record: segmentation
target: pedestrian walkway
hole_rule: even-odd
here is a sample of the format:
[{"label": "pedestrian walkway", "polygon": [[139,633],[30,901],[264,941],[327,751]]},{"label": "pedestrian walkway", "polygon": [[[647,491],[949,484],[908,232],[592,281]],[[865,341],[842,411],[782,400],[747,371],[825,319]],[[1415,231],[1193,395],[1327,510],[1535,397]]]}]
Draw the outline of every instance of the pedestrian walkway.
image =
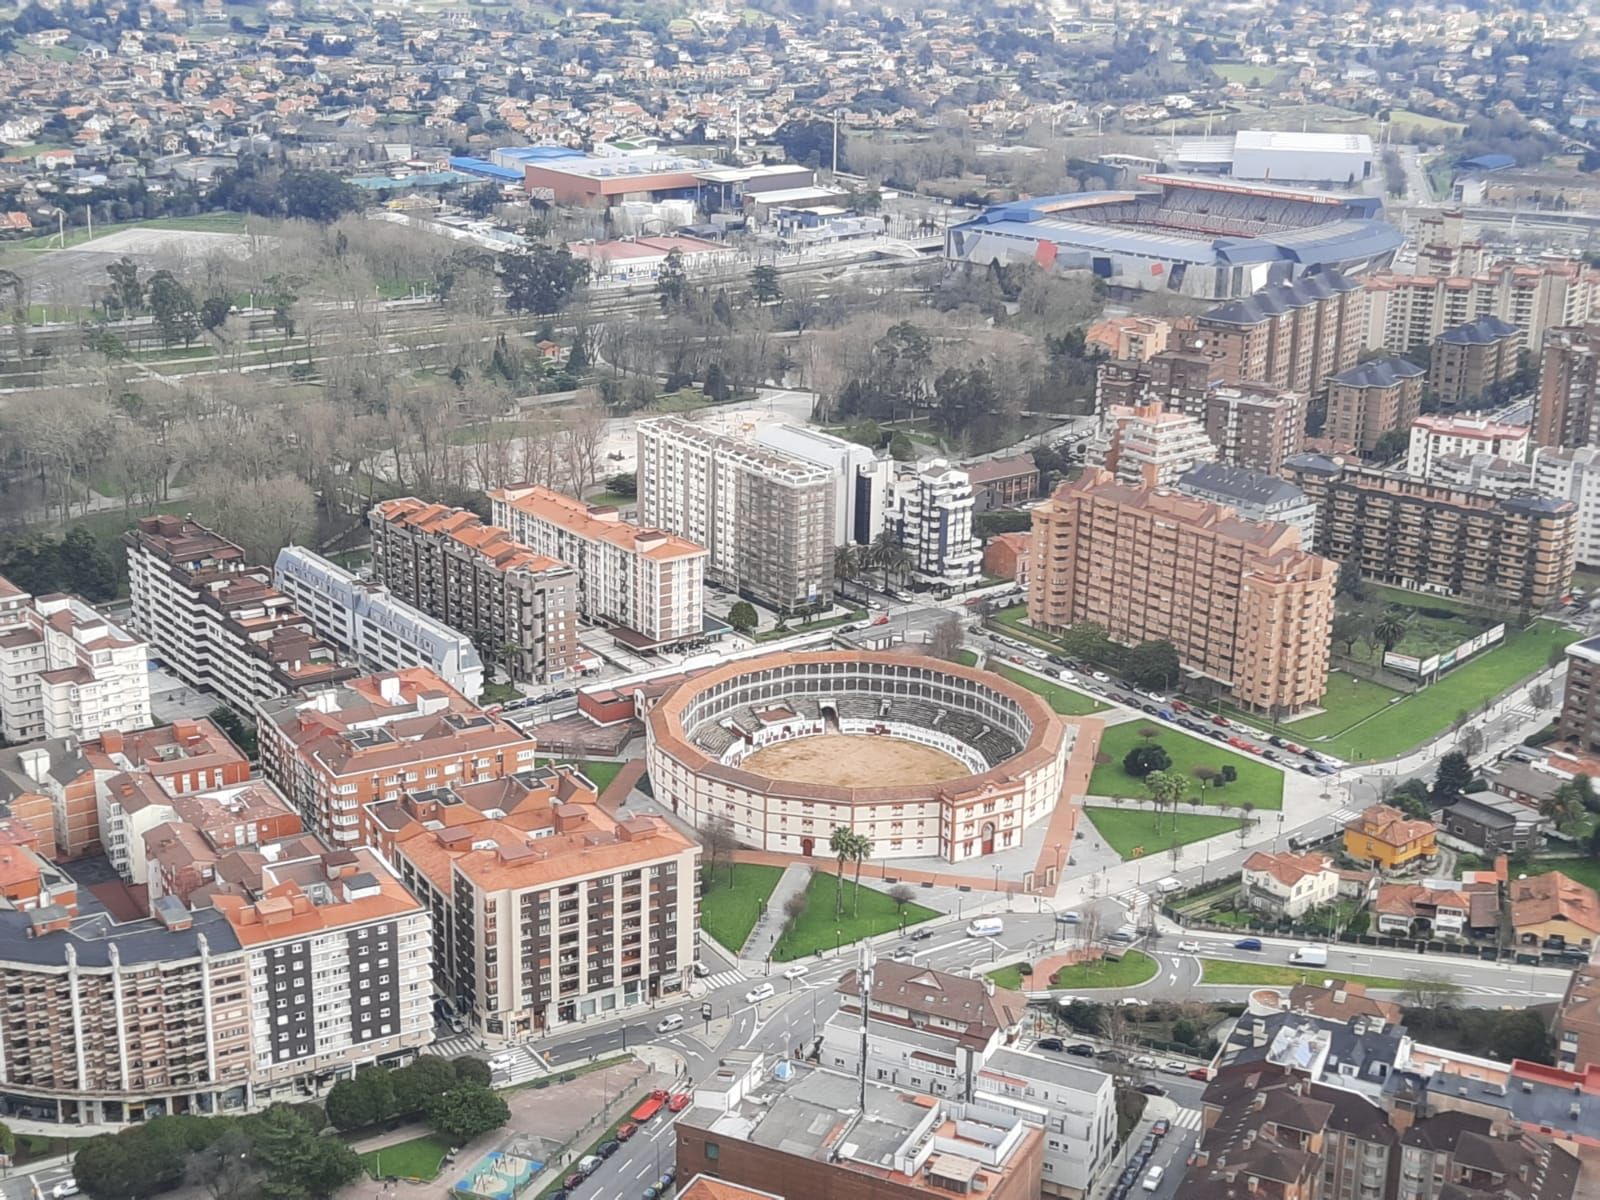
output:
[{"label": "pedestrian walkway", "polygon": [[475,1053],[482,1049],[482,1043],[471,1034],[463,1033],[435,1039],[431,1045],[430,1052],[441,1057],[453,1058]]},{"label": "pedestrian walkway", "polygon": [[708,991],[713,991],[747,981],[748,977],[740,970],[735,969],[711,974],[702,981],[706,986]]},{"label": "pedestrian walkway", "polygon": [[1170,1119],[1172,1126],[1176,1129],[1198,1131],[1202,1124],[1202,1112],[1197,1109],[1179,1107],[1174,1116]]},{"label": "pedestrian walkway", "polygon": [[1105,721],[1099,716],[1074,717],[1078,730],[1074,748],[1068,759],[1058,800],[1051,815],[1034,869],[1035,888],[1043,887],[1053,871],[1065,872],[1075,836],[1077,821],[1081,813],[1081,798],[1086,794]]},{"label": "pedestrian walkway", "polygon": [[599,797],[600,807],[609,814],[615,814],[616,810],[626,802],[640,779],[644,776],[646,768],[643,759],[631,759],[621,770]]},{"label": "pedestrian walkway", "polygon": [[803,863],[790,862],[769,896],[763,914],[752,929],[738,956],[741,961],[763,961],[768,957],[782,932],[788,903],[792,897],[804,894],[811,880],[813,869]]},{"label": "pedestrian walkway", "polygon": [[[988,891],[1003,894],[1025,894],[1020,881],[1001,879],[997,887],[993,873],[964,875],[908,869],[891,861],[869,861],[862,865],[861,878],[863,882],[890,879],[912,885],[927,883],[935,887],[962,888],[971,891]],[[836,861],[819,857],[808,859],[801,856],[769,851],[739,848],[729,852],[733,862],[784,867],[803,864],[812,870],[836,874]],[[847,864],[846,873],[853,878],[855,866]],[[779,907],[775,902],[769,908]]]}]

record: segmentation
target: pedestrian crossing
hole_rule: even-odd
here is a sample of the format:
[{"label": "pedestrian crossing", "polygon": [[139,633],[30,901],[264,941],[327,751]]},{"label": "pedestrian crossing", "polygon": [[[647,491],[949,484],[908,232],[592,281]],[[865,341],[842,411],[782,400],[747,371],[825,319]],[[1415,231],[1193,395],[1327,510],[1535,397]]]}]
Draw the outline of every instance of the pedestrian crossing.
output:
[{"label": "pedestrian crossing", "polygon": [[1179,1107],[1171,1120],[1172,1126],[1176,1129],[1197,1131],[1201,1128],[1202,1118],[1201,1110]]},{"label": "pedestrian crossing", "polygon": [[1144,889],[1139,887],[1133,887],[1116,894],[1114,900],[1131,910],[1136,910],[1148,902],[1148,896]]},{"label": "pedestrian crossing", "polygon": [[704,981],[710,990],[714,990],[746,982],[748,977],[739,970],[735,969],[711,974]]},{"label": "pedestrian crossing", "polygon": [[524,1046],[500,1052],[513,1056],[510,1065],[493,1070],[493,1081],[497,1087],[513,1086],[530,1080],[546,1072],[548,1066],[532,1050]]},{"label": "pedestrian crossing", "polygon": [[1331,814],[1331,820],[1337,825],[1342,825],[1354,820],[1361,815],[1360,811],[1347,807],[1339,809]]},{"label": "pedestrian crossing", "polygon": [[430,1053],[444,1058],[453,1058],[475,1053],[481,1050],[481,1043],[470,1034],[463,1033],[435,1039],[430,1048]]}]

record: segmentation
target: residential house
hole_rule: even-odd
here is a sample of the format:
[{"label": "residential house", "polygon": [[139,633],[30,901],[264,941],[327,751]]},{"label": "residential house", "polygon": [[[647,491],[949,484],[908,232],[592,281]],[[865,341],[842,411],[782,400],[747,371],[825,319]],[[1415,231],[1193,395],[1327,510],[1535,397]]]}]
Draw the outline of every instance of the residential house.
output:
[{"label": "residential house", "polygon": [[1507,886],[1513,932],[1519,944],[1552,949],[1592,949],[1600,932],[1600,898],[1594,890],[1557,871],[1510,880]]},{"label": "residential house", "polygon": [[1534,852],[1541,848],[1551,825],[1550,819],[1521,801],[1489,791],[1467,794],[1442,810],[1442,832],[1465,842],[1489,855]]},{"label": "residential house", "polygon": [[1270,853],[1257,850],[1245,861],[1241,875],[1239,902],[1242,906],[1279,918],[1298,919],[1314,909],[1335,902],[1339,887],[1339,877],[1330,858],[1320,853]]},{"label": "residential house", "polygon": [[1399,809],[1380,804],[1368,807],[1355,819],[1346,825],[1343,837],[1345,851],[1352,858],[1387,872],[1430,861],[1437,856],[1436,827],[1431,821],[1407,818]]}]

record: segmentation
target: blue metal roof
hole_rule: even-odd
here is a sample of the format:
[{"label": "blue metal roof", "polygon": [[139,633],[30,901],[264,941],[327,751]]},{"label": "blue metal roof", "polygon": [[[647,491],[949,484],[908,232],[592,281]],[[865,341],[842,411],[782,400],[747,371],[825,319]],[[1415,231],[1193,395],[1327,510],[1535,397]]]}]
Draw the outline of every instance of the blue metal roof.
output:
[{"label": "blue metal roof", "polygon": [[483,159],[469,156],[454,156],[449,159],[451,167],[468,174],[507,181],[521,182],[524,177],[523,172],[510,168],[502,167]]}]

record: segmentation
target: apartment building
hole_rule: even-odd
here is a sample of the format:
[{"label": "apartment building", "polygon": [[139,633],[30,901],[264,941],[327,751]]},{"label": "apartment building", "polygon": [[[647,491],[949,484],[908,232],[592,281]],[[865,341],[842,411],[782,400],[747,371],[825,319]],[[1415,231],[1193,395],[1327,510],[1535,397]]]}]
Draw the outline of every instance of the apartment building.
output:
[{"label": "apartment building", "polygon": [[1240,703],[1262,711],[1296,711],[1319,700],[1326,686],[1336,564],[1299,548],[1299,532],[1286,525],[1241,521],[1232,509],[1163,490],[1127,487],[1103,471],[1088,470],[1077,480],[1060,486],[1050,501],[1033,511],[1034,540],[1029,589],[1029,621],[1042,628],[1060,629],[1085,620],[1100,622],[1114,640],[1131,645],[1148,640],[1170,640],[1185,666],[1225,685]]},{"label": "apartment building", "polygon": [[1567,670],[1562,707],[1557,723],[1558,737],[1581,754],[1600,754],[1600,638],[1589,638],[1571,643],[1566,649]]},{"label": "apartment building", "polygon": [[894,461],[864,446],[814,428],[785,424],[764,424],[755,429],[753,437],[758,444],[818,465],[831,474],[833,486],[834,545],[871,545],[887,523],[892,497]]},{"label": "apartment building", "polygon": [[1248,296],[1216,307],[1197,317],[1193,350],[1219,356],[1222,376],[1228,382],[1255,382],[1312,396],[1322,396],[1330,377],[1355,365],[1362,349],[1367,316],[1367,295],[1360,282],[1331,269],[1311,268],[1293,281],[1270,285]]},{"label": "apartment building", "polygon": [[533,765],[535,742],[497,716],[478,710],[427,668],[411,668],[404,671],[354,679],[343,685],[261,704],[257,729],[263,774],[283,791],[310,828],[341,848],[369,842],[361,827],[365,806],[376,800],[395,800],[406,790],[503,777]]},{"label": "apartment building", "polygon": [[1104,469],[1121,483],[1134,487],[1172,487],[1189,470],[1199,464],[1217,460],[1217,450],[1199,419],[1149,403],[1130,408],[1115,406],[1104,411],[1098,433],[1085,448],[1085,460]]},{"label": "apartment building", "polygon": [[912,575],[917,584],[934,589],[956,590],[973,586],[981,574],[982,546],[971,530],[975,500],[968,473],[939,458],[903,469],[895,485],[895,505],[892,521],[901,546],[910,554]]},{"label": "apartment building", "polygon": [[655,1004],[683,992],[696,956],[700,847],[657,816],[615,817],[599,807],[594,786],[571,766],[518,772],[501,779],[435,787],[368,804],[367,821],[403,879],[431,910],[437,934],[432,961],[433,982],[476,1031],[489,1039],[516,1039]]},{"label": "apartment building", "polygon": [[714,433],[672,416],[638,422],[638,511],[643,524],[669,531],[708,549],[707,576],[783,613],[827,602],[832,593],[835,478],[828,469],[794,455]]},{"label": "apartment building", "polygon": [[1364,454],[1371,454],[1386,433],[1407,430],[1420,415],[1425,375],[1424,369],[1405,359],[1393,357],[1372,359],[1334,375],[1330,380],[1323,437],[1338,445],[1348,446]]},{"label": "apartment building", "polygon": [[1600,447],[1562,448],[1540,445],[1533,454],[1529,487],[1542,495],[1569,500],[1577,506],[1577,537],[1575,555],[1577,564],[1585,566],[1600,565]]},{"label": "apartment building", "polygon": [[1041,475],[1031,451],[999,459],[988,459],[964,465],[974,492],[975,512],[981,513],[1001,508],[1017,507],[1039,497]]},{"label": "apartment building", "polygon": [[1090,325],[1085,334],[1086,345],[1101,350],[1109,359],[1120,360],[1145,361],[1168,348],[1173,332],[1171,323],[1160,318],[1139,316],[1107,317]]},{"label": "apartment building", "polygon": [[1233,509],[1240,519],[1260,523],[1277,522],[1291,526],[1299,532],[1301,549],[1310,549],[1314,543],[1317,507],[1301,489],[1279,477],[1247,468],[1219,463],[1204,463],[1189,470],[1177,481],[1176,490],[1184,495]]},{"label": "apartment building", "polygon": [[1516,373],[1523,334],[1516,326],[1492,316],[1483,316],[1474,321],[1445,330],[1432,342],[1428,383],[1434,398],[1442,406],[1459,407],[1475,405],[1494,395]]},{"label": "apartment building", "polygon": [[1592,1064],[1600,1064],[1600,963],[1590,963],[1578,967],[1572,972],[1552,1024],[1556,1045],[1556,1065],[1566,1071],[1583,1072]]},{"label": "apartment building", "polygon": [[1548,329],[1541,345],[1539,390],[1533,425],[1533,439],[1537,446],[1575,448],[1600,444],[1600,347],[1600,323]]},{"label": "apartment building", "polygon": [[1437,456],[1433,458],[1426,478],[1428,482],[1452,489],[1482,492],[1502,499],[1540,490],[1535,487],[1533,467],[1528,463],[1478,454],[1469,456],[1457,455]]},{"label": "apartment building", "polygon": [[1286,391],[1254,383],[1212,386],[1204,393],[1201,418],[1207,438],[1216,448],[1219,461],[1275,475],[1287,458],[1302,451],[1305,445],[1308,398],[1304,392]]},{"label": "apartment building", "polygon": [[59,737],[92,738],[103,729],[137,727],[150,723],[150,701],[146,647],[77,597],[57,594],[33,598],[0,576],[0,736],[12,743]]},{"label": "apartment building", "polygon": [[1519,462],[1526,458],[1529,444],[1529,427],[1469,416],[1436,414],[1418,417],[1411,425],[1406,474],[1421,478],[1432,477],[1437,459],[1447,456],[1468,457],[1482,455]]},{"label": "apartment building", "polygon": [[428,667],[468,699],[476,702],[484,686],[484,667],[478,651],[468,636],[396,598],[386,587],[365,580],[304,547],[292,546],[281,549],[274,566],[275,584],[306,614],[319,634],[370,671],[392,671],[414,666]]},{"label": "apartment building", "polygon": [[1405,275],[1378,273],[1364,278],[1369,305],[1364,344],[1400,355],[1431,344],[1444,331],[1484,317],[1494,317],[1519,329],[1525,346],[1538,346],[1548,329],[1582,324],[1600,316],[1600,272],[1573,259],[1546,258],[1530,264],[1504,260],[1485,267],[1473,261],[1457,264],[1471,269]]},{"label": "apartment building", "polygon": [[1096,393],[1098,410],[1103,412],[1113,405],[1132,407],[1147,403],[1157,403],[1167,409],[1198,417],[1203,414],[1202,399],[1210,389],[1227,382],[1222,352],[1206,352],[1191,345],[1161,351],[1144,360],[1113,359],[1102,363],[1097,370]]},{"label": "apartment building", "polygon": [[578,640],[578,578],[573,566],[536,552],[514,539],[502,526],[486,525],[472,512],[407,497],[381,502],[367,516],[373,539],[373,576],[401,601],[467,635],[479,647],[487,646],[514,680],[551,683],[579,675],[583,660]]},{"label": "apartment building", "polygon": [[126,537],[132,628],[147,639],[150,653],[192,686],[214,689],[233,708],[250,715],[257,701],[280,696],[300,688],[327,685],[354,676],[356,670],[341,663],[334,649],[285,595],[272,586],[268,568],[246,564],[242,549],[188,518],[162,515],[141,518]]},{"label": "apartment building", "polygon": [[1529,495],[1500,498],[1487,493],[1457,490],[1332,457],[1307,454],[1288,462],[1285,473],[1318,504],[1316,551],[1340,561],[1354,555],[1366,577],[1391,585],[1535,611],[1545,608],[1566,593],[1574,566],[1578,510],[1573,502]]},{"label": "apartment building", "polygon": [[614,508],[597,508],[542,486],[500,488],[490,492],[493,520],[536,553],[572,566],[576,573],[578,614],[590,621],[610,626],[614,636],[635,650],[653,649],[703,637],[704,571],[709,552],[703,547],[659,529],[645,528],[622,521]]}]

